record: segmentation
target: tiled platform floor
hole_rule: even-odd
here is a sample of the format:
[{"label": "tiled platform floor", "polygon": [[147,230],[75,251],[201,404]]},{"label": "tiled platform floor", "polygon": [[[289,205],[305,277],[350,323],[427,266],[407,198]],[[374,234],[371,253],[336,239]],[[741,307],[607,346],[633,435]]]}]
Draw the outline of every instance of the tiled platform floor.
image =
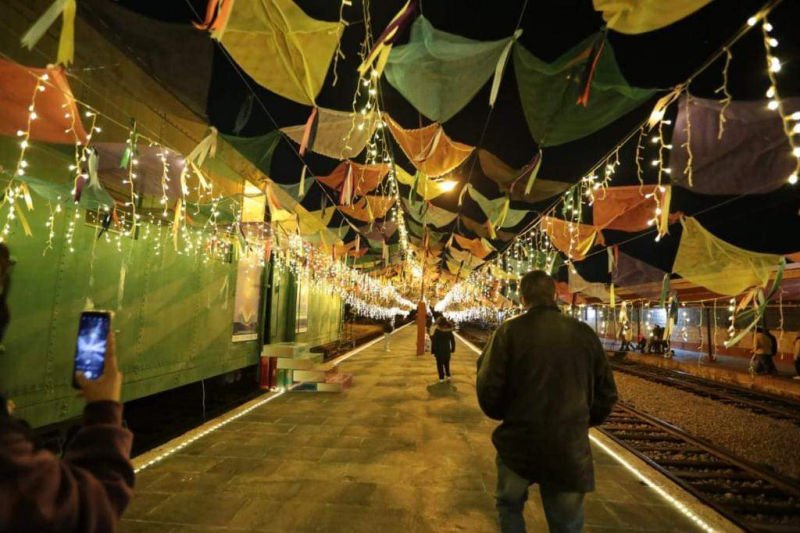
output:
[{"label": "tiled platform floor", "polygon": [[[474,387],[476,355],[460,342],[452,363],[453,384],[438,384],[433,357],[413,355],[414,331],[410,326],[394,334],[390,353],[384,353],[382,340],[343,363],[340,370],[354,374],[354,387],[343,394],[289,392],[210,434],[138,474],[135,497],[123,520],[122,532],[233,531],[286,532],[489,532],[496,531],[493,492],[495,482],[494,453],[489,437],[495,423],[484,417],[477,406]],[[586,531],[695,531],[692,523],[603,452],[594,449],[599,490],[586,498]],[[547,531],[535,490],[525,512],[530,531]]]}]

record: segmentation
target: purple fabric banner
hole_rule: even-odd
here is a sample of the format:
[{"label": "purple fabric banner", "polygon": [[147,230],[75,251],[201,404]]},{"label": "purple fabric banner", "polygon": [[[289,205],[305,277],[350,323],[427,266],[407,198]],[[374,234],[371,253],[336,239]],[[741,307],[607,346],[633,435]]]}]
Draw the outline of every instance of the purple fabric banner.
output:
[{"label": "purple fabric banner", "polygon": [[[721,104],[714,100],[682,96],[673,135],[670,162],[672,184],[703,194],[718,195],[735,195],[753,193],[766,193],[782,186],[795,168],[795,159],[783,130],[782,120],[777,111],[769,110],[766,101],[733,101],[724,111],[725,120],[721,140],[719,134]],[[693,185],[689,186],[689,175],[685,173],[688,157],[687,149],[684,145],[687,141],[687,122],[690,127],[691,149],[692,153]],[[783,100],[785,108],[791,113],[800,109],[800,98],[788,98]]]},{"label": "purple fabric banner", "polygon": [[[615,286],[622,287],[628,287],[650,283],[659,283],[663,281],[664,272],[659,269],[648,264],[622,252],[619,252],[616,267],[612,272],[612,280]],[[660,290],[660,285],[656,290]]]}]

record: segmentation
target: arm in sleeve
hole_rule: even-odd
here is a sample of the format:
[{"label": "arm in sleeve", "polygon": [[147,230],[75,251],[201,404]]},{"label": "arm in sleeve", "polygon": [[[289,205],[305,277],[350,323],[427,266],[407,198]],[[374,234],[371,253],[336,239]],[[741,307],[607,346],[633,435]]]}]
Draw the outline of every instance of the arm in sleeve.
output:
[{"label": "arm in sleeve", "polygon": [[131,498],[134,479],[133,469],[129,459],[132,434],[121,426],[122,405],[112,402],[99,402],[87,405],[84,415],[84,427],[80,429],[63,460],[44,450],[34,450],[31,442],[20,435],[10,435],[12,445],[7,452],[15,481],[14,485],[2,487],[0,497],[10,502],[8,506],[0,505],[0,523],[10,524],[11,528],[46,530],[56,529],[84,532],[102,532],[116,530],[121,515]]},{"label": "arm in sleeve", "polygon": [[618,399],[617,391],[612,371],[608,363],[606,355],[600,342],[595,333],[591,331],[593,358],[593,393],[592,402],[590,408],[590,426],[596,426],[602,424],[609,415],[614,405]]},{"label": "arm in sleeve", "polygon": [[478,368],[476,384],[476,388],[479,404],[484,413],[489,417],[496,420],[502,420],[505,415],[505,406],[507,371],[509,357],[508,352],[507,339],[504,326],[501,325],[495,332],[477,362]]},{"label": "arm in sleeve", "polygon": [[451,348],[451,352],[455,352],[456,346],[456,342],[454,333],[451,331],[449,334],[449,340]]}]

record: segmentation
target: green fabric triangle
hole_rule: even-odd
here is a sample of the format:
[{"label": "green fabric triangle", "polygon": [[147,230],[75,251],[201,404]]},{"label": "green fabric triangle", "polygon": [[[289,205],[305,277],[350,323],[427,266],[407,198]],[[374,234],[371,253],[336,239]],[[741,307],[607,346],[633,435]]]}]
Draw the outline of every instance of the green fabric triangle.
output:
[{"label": "green fabric triangle", "polygon": [[221,137],[245,158],[251,162],[255,167],[267,176],[270,177],[272,158],[281,136],[280,131],[274,131],[264,135],[253,137],[241,137],[232,135],[220,134]]},{"label": "green fabric triangle", "polygon": [[595,34],[581,42],[552,63],[543,62],[521,46],[514,46],[514,66],[523,110],[532,135],[540,146],[555,146],[584,137],[600,129],[639,106],[654,94],[655,90],[632,87],[627,83],[618,66],[610,43],[606,41],[596,66],[587,107],[577,104],[581,89],[580,78],[590,57],[588,53],[599,36]]},{"label": "green fabric triangle", "polygon": [[395,88],[418,110],[433,121],[443,122],[448,120],[464,107],[478,92],[494,73],[504,49],[513,38],[485,42],[473,40],[435,29],[427,19],[420,17],[413,23],[409,44],[392,48],[385,71],[387,81]]}]

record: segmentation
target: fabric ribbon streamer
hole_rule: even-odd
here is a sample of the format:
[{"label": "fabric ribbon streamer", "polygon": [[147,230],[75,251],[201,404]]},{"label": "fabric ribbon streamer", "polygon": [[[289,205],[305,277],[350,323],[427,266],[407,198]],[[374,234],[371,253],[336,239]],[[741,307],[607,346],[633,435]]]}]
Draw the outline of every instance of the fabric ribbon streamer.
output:
[{"label": "fabric ribbon streamer", "polygon": [[179,198],[176,204],[175,209],[173,222],[172,229],[172,233],[174,250],[177,251],[178,249],[179,232],[182,219],[182,215],[183,203],[181,198]]},{"label": "fabric ribbon streamer", "polygon": [[596,68],[600,57],[603,51],[606,40],[605,32],[602,32],[597,38],[590,51],[588,61],[586,62],[585,69],[581,77],[581,91],[576,102],[576,105],[588,106],[592,82],[594,78]]},{"label": "fabric ribbon streamer", "polygon": [[318,108],[314,107],[306,123],[299,149],[299,153],[301,156],[305,155],[307,149],[312,149],[315,141],[318,127]]},{"label": "fabric ribbon streamer", "polygon": [[396,14],[378,38],[376,39],[372,49],[362,63],[358,68],[359,74],[362,78],[366,76],[368,71],[374,71],[377,77],[380,76],[389,58],[392,47],[401,30],[412,18],[416,10],[416,0],[408,0],[401,10]]},{"label": "fabric ribbon streamer", "polygon": [[98,189],[102,188],[98,174],[98,169],[99,163],[97,150],[90,147],[87,162],[88,184],[90,188]]},{"label": "fabric ribbon streamer", "polygon": [[64,66],[71,64],[74,58],[74,26],[77,7],[76,0],[55,0],[45,12],[28,30],[21,39],[21,44],[31,51],[59,16],[63,16],[56,63]]},{"label": "fabric ribbon streamer", "polygon": [[711,2],[710,0],[593,0],[595,10],[601,13],[609,28],[620,33],[631,34],[639,34],[653,31],[670,25],[692,14]]},{"label": "fabric ribbon streamer", "polygon": [[204,164],[207,158],[214,158],[216,154],[218,142],[218,130],[212,126],[210,128],[210,133],[198,143],[186,157],[187,163],[194,163],[198,167],[202,167]]},{"label": "fabric ribbon streamer", "polygon": [[236,135],[240,135],[242,131],[249,121],[251,117],[254,103],[254,94],[249,94],[243,102],[235,121],[233,132]]}]

